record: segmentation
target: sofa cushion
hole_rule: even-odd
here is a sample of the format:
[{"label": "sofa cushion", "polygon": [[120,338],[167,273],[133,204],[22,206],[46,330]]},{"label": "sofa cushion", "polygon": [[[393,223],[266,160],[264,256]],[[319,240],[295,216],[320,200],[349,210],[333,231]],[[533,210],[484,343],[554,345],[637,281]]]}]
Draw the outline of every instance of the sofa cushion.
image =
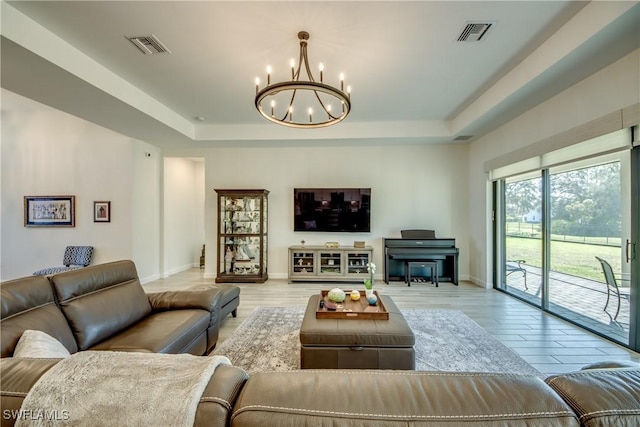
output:
[{"label": "sofa cushion", "polygon": [[69,352],[74,353],[78,349],[72,332],[63,314],[54,302],[54,296],[48,278],[40,276],[31,276],[4,282],[0,286],[0,306],[1,318],[0,323],[1,357],[7,357],[11,356],[20,338],[25,330],[38,330],[46,333],[62,343]]},{"label": "sofa cushion", "polygon": [[[206,351],[206,333],[209,320],[209,312],[201,309],[187,309],[183,310],[173,310],[154,313],[146,317],[136,324],[90,348],[90,350],[129,351],[144,351],[156,353],[170,353],[174,354],[187,352],[192,354],[201,355]],[[198,339],[202,341],[201,345],[196,345],[194,351],[192,342]]]},{"label": "sofa cushion", "polygon": [[50,278],[62,311],[70,326],[80,350],[85,350],[92,347],[107,338],[133,325],[151,313],[151,307],[138,278],[135,266],[132,261],[125,260],[97,265],[55,275]]},{"label": "sofa cushion", "polygon": [[578,415],[583,426],[588,427],[614,426],[640,426],[640,368],[621,368],[619,369],[593,369],[552,376],[545,380],[572,408]]},{"label": "sofa cushion", "polygon": [[69,351],[57,340],[44,332],[35,330],[25,330],[23,334],[18,342],[14,351],[13,357],[20,358],[63,358],[70,355]]}]

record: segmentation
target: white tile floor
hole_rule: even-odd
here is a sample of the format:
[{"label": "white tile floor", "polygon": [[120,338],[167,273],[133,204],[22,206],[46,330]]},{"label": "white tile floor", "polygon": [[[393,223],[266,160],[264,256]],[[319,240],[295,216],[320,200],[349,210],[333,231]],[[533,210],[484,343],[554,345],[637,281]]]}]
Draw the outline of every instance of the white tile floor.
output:
[{"label": "white tile floor", "polygon": [[[546,374],[562,373],[577,370],[588,364],[600,361],[632,361],[640,363],[640,355],[534,308],[499,291],[484,289],[472,284],[463,282],[458,286],[444,282],[437,288],[429,283],[417,283],[408,288],[403,282],[393,282],[388,285],[378,281],[375,286],[378,291],[391,296],[400,308],[448,308],[460,310],[480,325],[537,369]],[[221,342],[258,306],[305,306],[309,295],[336,285],[325,283],[289,283],[285,280],[269,280],[263,284],[238,284],[241,289],[240,304],[237,318],[228,317],[223,322],[220,333]],[[214,279],[203,279],[203,270],[195,268],[143,285],[148,292],[185,288],[200,283],[213,283]],[[362,284],[341,284],[342,289],[362,288]]]}]

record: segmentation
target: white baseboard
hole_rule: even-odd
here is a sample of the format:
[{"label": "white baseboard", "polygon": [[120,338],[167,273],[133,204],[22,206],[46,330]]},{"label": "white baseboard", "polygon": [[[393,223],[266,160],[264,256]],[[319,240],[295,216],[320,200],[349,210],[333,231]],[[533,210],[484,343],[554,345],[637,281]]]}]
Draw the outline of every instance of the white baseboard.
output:
[{"label": "white baseboard", "polygon": [[139,278],[141,284],[144,285],[153,281],[160,279],[160,275],[158,274],[154,274],[154,275],[143,277],[145,278]]},{"label": "white baseboard", "polygon": [[482,287],[486,289],[491,289],[493,286],[493,284],[488,282],[485,282],[480,279],[479,278],[470,276],[468,280],[469,281],[478,286]]},{"label": "white baseboard", "polygon": [[174,268],[168,271],[166,271],[162,274],[162,278],[166,278],[178,273],[189,270],[195,267],[198,267],[191,264],[187,264],[182,266]]}]

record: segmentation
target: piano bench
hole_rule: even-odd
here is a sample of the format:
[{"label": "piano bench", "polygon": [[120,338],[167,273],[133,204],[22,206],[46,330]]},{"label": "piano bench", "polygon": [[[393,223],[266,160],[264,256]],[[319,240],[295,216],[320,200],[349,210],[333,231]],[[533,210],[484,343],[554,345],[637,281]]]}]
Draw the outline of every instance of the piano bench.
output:
[{"label": "piano bench", "polygon": [[405,280],[408,286],[411,286],[412,276],[411,271],[412,267],[430,268],[431,284],[435,283],[436,287],[440,286],[439,285],[438,280],[438,269],[436,261],[426,260],[421,261],[405,261]]}]

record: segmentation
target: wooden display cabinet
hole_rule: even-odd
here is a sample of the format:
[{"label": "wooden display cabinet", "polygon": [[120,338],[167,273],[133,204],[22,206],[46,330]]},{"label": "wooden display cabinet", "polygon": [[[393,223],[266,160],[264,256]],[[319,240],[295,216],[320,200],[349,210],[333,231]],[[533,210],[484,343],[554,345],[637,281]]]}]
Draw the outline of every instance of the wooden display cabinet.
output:
[{"label": "wooden display cabinet", "polygon": [[267,213],[269,191],[264,189],[254,190],[228,190],[216,189],[218,197],[218,271],[215,283],[230,282],[239,282],[262,283],[268,279],[267,267],[268,256]]}]

